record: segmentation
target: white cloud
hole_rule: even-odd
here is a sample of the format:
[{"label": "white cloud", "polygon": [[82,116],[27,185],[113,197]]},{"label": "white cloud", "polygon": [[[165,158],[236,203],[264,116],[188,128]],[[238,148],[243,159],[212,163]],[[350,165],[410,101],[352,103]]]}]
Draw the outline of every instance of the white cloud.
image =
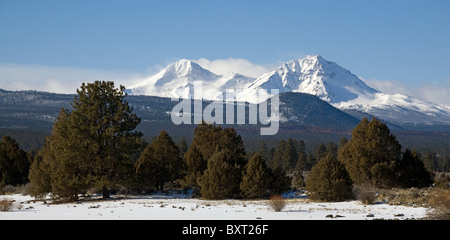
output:
[{"label": "white cloud", "polygon": [[0,65],[0,88],[7,90],[32,90],[45,91],[59,93],[67,93],[71,94],[76,93],[76,89],[80,87],[83,82],[92,82],[96,80],[114,81],[117,87],[121,84],[126,87],[146,77],[142,74],[139,74],[127,72],[115,71],[108,71],[96,69],[89,69],[73,67],[57,67],[38,65],[1,64]]},{"label": "white cloud", "polygon": [[[138,83],[149,77],[149,74],[154,74],[166,67],[161,65],[151,66],[141,72],[135,72],[115,70],[92,69],[75,67],[60,67],[40,65],[4,64],[0,64],[0,88],[7,90],[32,90],[73,94],[80,87],[83,82],[91,82],[98,80],[114,81],[117,86],[122,85],[129,87]],[[274,69],[270,67],[254,64],[245,59],[237,59],[233,58],[212,60],[202,58],[197,60],[192,60],[205,68],[217,74],[225,74],[231,72],[239,73],[251,77],[258,77],[264,73]]]},{"label": "white cloud", "polygon": [[222,75],[226,74],[230,72],[237,73],[250,77],[256,78],[261,76],[261,75],[274,69],[273,67],[255,64],[245,59],[238,58],[234,58],[211,60],[213,61],[203,58],[196,60],[192,60],[204,68],[216,74]]},{"label": "white cloud", "polygon": [[443,83],[435,83],[429,82],[423,83],[418,86],[409,86],[403,83],[397,81],[389,80],[384,81],[376,79],[364,79],[365,82],[370,86],[382,92],[393,94],[398,94],[398,93],[407,95],[421,99],[427,101],[434,103],[446,105],[450,106],[450,79]]}]

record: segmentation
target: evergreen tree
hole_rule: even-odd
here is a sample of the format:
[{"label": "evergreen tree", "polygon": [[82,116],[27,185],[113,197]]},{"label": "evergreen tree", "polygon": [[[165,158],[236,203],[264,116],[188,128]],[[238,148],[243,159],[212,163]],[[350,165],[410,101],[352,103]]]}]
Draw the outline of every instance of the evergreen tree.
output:
[{"label": "evergreen tree", "polygon": [[181,157],[183,157],[185,153],[186,153],[188,149],[188,145],[187,141],[185,137],[182,137],[177,144],[177,146],[180,152]]},{"label": "evergreen tree", "polygon": [[164,184],[178,179],[182,177],[183,162],[178,148],[167,133],[163,130],[159,135],[144,151],[141,156],[135,164],[136,172],[138,178],[143,180],[144,182],[152,184],[158,189],[162,191],[164,190]]},{"label": "evergreen tree", "polygon": [[[199,180],[198,176],[202,176],[204,172],[209,166],[209,161],[214,153],[224,150],[227,152],[227,155],[231,155],[233,160],[231,164],[234,165],[243,170],[246,163],[246,155],[241,136],[237,134],[234,128],[227,128],[223,129],[219,126],[210,125],[203,122],[194,130],[194,139],[187,152],[193,152],[189,155],[185,155],[185,161],[189,170],[190,171],[194,170],[193,174],[197,177],[197,181]],[[188,173],[187,177],[191,179],[185,179],[185,183],[189,183],[193,189],[194,188],[201,185],[193,183],[193,175]],[[237,181],[241,182],[241,177],[239,174]],[[200,154],[195,153],[191,148]],[[207,163],[205,169],[205,161]]]},{"label": "evergreen tree", "polygon": [[352,182],[343,164],[336,159],[330,152],[316,164],[311,170],[306,181],[306,189],[309,193],[308,197],[313,200],[328,201],[342,201],[350,199],[353,197],[352,188]]},{"label": "evergreen tree", "polygon": [[219,150],[218,146],[212,157],[208,161],[208,166],[199,182],[201,196],[206,199],[214,199],[237,198],[240,194],[240,187],[242,167],[236,162],[233,152],[226,149]]},{"label": "evergreen tree", "polygon": [[252,199],[266,197],[268,194],[269,183],[270,179],[270,175],[268,167],[266,165],[265,160],[260,154],[256,153],[252,157],[248,162],[245,169],[240,186],[241,191],[244,198]]},{"label": "evergreen tree", "polygon": [[272,169],[276,169],[278,168],[283,169],[283,160],[286,150],[286,144],[287,144],[286,140],[282,139],[278,142],[278,143],[274,153],[274,155],[271,161],[268,161],[268,166]]},{"label": "evergreen tree", "polygon": [[184,187],[188,187],[192,189],[194,195],[199,195],[200,188],[198,184],[199,180],[203,174],[204,170],[206,170],[207,166],[207,160],[204,159],[201,153],[196,146],[191,146],[186,153],[183,158],[186,169],[185,180],[184,178],[183,185]]},{"label": "evergreen tree", "polygon": [[300,171],[304,171],[308,170],[307,165],[307,156],[306,152],[305,143],[303,140],[299,140],[297,144],[297,154],[298,158],[296,163],[295,166],[295,170]]},{"label": "evergreen tree", "polygon": [[265,159],[269,159],[269,150],[265,142],[263,141],[261,141],[258,151],[259,154]]},{"label": "evergreen tree", "polygon": [[406,149],[400,161],[396,164],[395,168],[398,178],[400,186],[407,188],[415,187],[420,188],[425,187],[429,187],[433,182],[431,173],[425,168],[424,164],[421,159],[420,154],[415,150],[412,151],[408,149]]},{"label": "evergreen tree", "polygon": [[15,140],[8,136],[3,136],[0,142],[0,191],[2,186],[9,185],[14,185],[25,184],[28,180],[28,175],[30,164],[30,162],[28,154],[20,148],[18,143]]},{"label": "evergreen tree", "polygon": [[271,180],[269,186],[269,191],[271,195],[275,194],[280,195],[289,190],[291,186],[291,179],[282,168],[277,168],[275,169],[270,169],[270,178]]},{"label": "evergreen tree", "polygon": [[423,157],[423,161],[426,168],[430,171],[435,171],[438,161],[437,154],[429,149],[428,148]]},{"label": "evergreen tree", "polygon": [[344,137],[343,136],[340,140],[339,144],[338,149],[342,148],[348,141],[348,139]]},{"label": "evergreen tree", "polygon": [[326,146],[326,151],[327,155],[329,153],[333,154],[333,156],[337,158],[338,156],[338,146],[333,142],[329,142]]},{"label": "evergreen tree", "polygon": [[313,154],[308,154],[306,162],[307,164],[307,170],[311,170],[312,167],[317,163],[317,159],[315,158]]},{"label": "evergreen tree", "polygon": [[51,136],[47,138],[46,143],[41,153],[43,164],[48,171],[53,196],[72,200],[76,199],[78,194],[83,193],[93,187],[100,187],[104,198],[109,198],[109,188],[118,182],[128,178],[132,171],[134,161],[142,145],[142,133],[133,131],[140,122],[140,118],[132,113],[132,109],[124,99],[126,95],[122,86],[118,89],[114,88],[114,82],[97,81],[94,83],[82,84],[81,89],[77,90],[77,95],[71,105],[73,110],[62,109],[57,121],[54,125]]},{"label": "evergreen tree", "polygon": [[41,153],[37,154],[30,167],[28,178],[29,178],[30,182],[29,190],[28,191],[31,197],[38,198],[40,199],[45,197],[46,194],[52,191],[49,167],[46,165],[46,162],[43,162],[42,155]]},{"label": "evergreen tree", "polygon": [[287,172],[293,169],[295,165],[298,160],[297,148],[296,143],[293,139],[289,138],[285,145],[285,147],[284,151],[282,155],[281,164],[282,169]]},{"label": "evergreen tree", "polygon": [[301,172],[298,171],[294,173],[292,182],[291,184],[291,188],[296,190],[300,190],[304,188],[306,183],[305,184],[305,180],[301,173]]},{"label": "evergreen tree", "polygon": [[324,157],[328,154],[327,147],[325,144],[326,143],[320,143],[318,147],[316,148],[315,153],[315,159],[318,160],[322,159]]},{"label": "evergreen tree", "polygon": [[393,168],[396,162],[400,159],[401,151],[401,146],[394,135],[391,134],[389,128],[379,120],[374,118],[370,121],[365,118],[352,130],[352,137],[339,151],[339,160],[343,162],[352,180],[357,184],[369,183],[376,187],[392,187],[396,185],[396,175]]}]

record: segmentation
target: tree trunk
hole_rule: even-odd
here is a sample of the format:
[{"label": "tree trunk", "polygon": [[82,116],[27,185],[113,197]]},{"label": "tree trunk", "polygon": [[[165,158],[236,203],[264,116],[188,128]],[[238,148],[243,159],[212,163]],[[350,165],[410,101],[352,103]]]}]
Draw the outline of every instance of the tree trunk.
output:
[{"label": "tree trunk", "polygon": [[102,188],[102,192],[103,198],[104,199],[110,198],[110,194],[109,190],[105,184]]}]

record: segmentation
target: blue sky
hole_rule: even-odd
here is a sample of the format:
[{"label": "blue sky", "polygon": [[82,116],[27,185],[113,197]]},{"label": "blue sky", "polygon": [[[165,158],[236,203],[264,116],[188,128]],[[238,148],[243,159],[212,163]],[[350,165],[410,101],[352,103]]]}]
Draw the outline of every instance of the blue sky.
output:
[{"label": "blue sky", "polygon": [[[21,88],[42,86],[39,81],[45,80],[56,86],[64,86],[66,81],[76,81],[76,76],[88,78],[90,72],[93,76],[135,78],[152,73],[158,68],[181,58],[196,59],[205,58],[212,61],[222,59],[245,59],[253,64],[271,68],[287,60],[303,58],[308,54],[317,54],[348,69],[357,75],[372,82],[376,87],[416,94],[428,87],[430,97],[445,98],[444,103],[450,105],[449,87],[450,83],[450,1],[391,1],[295,1],[279,0],[275,1],[255,0],[208,1],[132,0],[127,1],[71,0],[64,1],[32,0],[0,0],[0,88]],[[66,79],[64,73],[71,74]],[[431,94],[438,89],[439,93]]]}]

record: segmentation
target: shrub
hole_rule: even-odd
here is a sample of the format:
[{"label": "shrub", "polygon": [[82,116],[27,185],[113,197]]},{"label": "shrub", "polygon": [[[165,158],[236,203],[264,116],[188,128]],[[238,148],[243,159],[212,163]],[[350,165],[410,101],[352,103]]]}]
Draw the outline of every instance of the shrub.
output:
[{"label": "shrub", "polygon": [[271,206],[274,211],[279,212],[284,208],[286,204],[286,200],[280,195],[272,195],[269,199],[269,205]]},{"label": "shrub", "polygon": [[361,201],[361,203],[367,205],[374,204],[377,198],[377,193],[378,189],[376,188],[371,184],[360,184],[362,185],[357,185],[354,190],[357,200]]},{"label": "shrub", "polygon": [[11,210],[13,205],[13,201],[9,200],[10,199],[2,198],[4,199],[0,199],[0,211],[7,211]]}]

